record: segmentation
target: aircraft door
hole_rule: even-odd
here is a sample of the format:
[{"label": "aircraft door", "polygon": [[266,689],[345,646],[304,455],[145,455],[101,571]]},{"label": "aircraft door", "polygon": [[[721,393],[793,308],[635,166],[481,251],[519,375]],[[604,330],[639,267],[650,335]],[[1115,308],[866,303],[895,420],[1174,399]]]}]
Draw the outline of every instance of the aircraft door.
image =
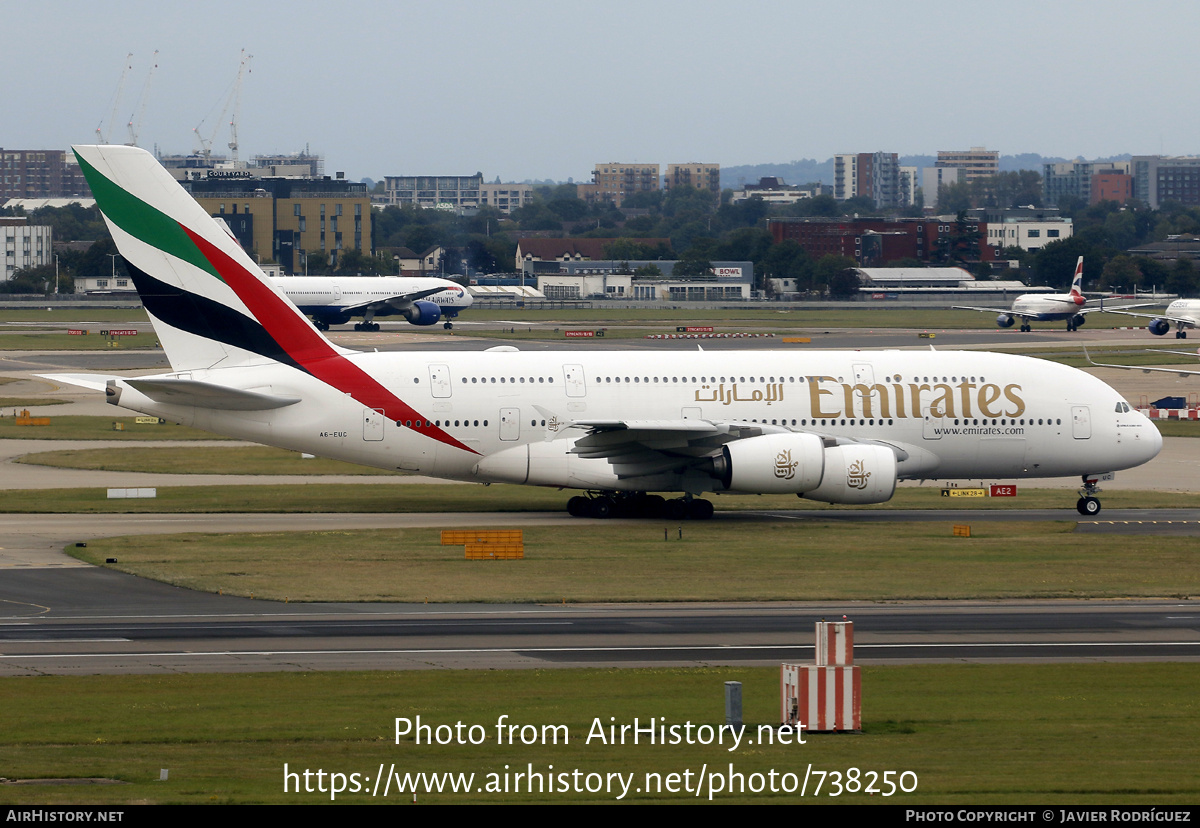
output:
[{"label": "aircraft door", "polygon": [[1090,410],[1088,406],[1072,406],[1071,410],[1072,416],[1072,423],[1073,437],[1076,439],[1088,439],[1091,437],[1090,414]]},{"label": "aircraft door", "polygon": [[[874,385],[873,366],[865,363],[855,363],[853,367],[855,385],[861,385],[869,389]],[[874,404],[877,400],[877,394],[871,391],[864,392],[860,390],[856,394],[859,398],[860,409],[856,416],[866,416],[867,411],[875,412],[881,410],[879,406]]]},{"label": "aircraft door", "polygon": [[923,437],[927,440],[936,440],[941,438],[940,430],[943,423],[943,418],[935,417],[929,407],[922,408],[923,428]]},{"label": "aircraft door", "polygon": [[431,364],[429,367],[429,377],[433,398],[448,398],[452,396],[452,383],[447,365],[442,364]]},{"label": "aircraft door", "polygon": [[514,441],[519,438],[520,430],[520,413],[519,408],[502,408],[500,411],[500,439],[503,441]]},{"label": "aircraft door", "polygon": [[586,384],[583,369],[581,365],[564,365],[563,367],[566,386],[566,392],[568,397],[586,397]]},{"label": "aircraft door", "polygon": [[368,409],[364,409],[363,432],[363,437],[364,441],[379,441],[383,440],[385,419],[382,410]]}]

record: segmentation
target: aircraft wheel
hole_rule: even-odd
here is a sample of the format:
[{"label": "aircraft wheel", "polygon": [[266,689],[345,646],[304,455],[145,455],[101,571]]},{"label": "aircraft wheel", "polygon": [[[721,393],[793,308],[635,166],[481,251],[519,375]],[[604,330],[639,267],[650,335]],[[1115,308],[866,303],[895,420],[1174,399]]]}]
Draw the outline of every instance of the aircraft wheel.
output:
[{"label": "aircraft wheel", "polygon": [[453,326],[451,322],[445,322],[443,326],[445,330],[451,330]]},{"label": "aircraft wheel", "polygon": [[711,502],[703,499],[694,499],[688,505],[687,513],[688,519],[695,520],[708,520],[713,516],[714,508]]},{"label": "aircraft wheel", "polygon": [[665,501],[663,515],[667,520],[682,520],[687,518],[688,511],[687,502],[681,498]]},{"label": "aircraft wheel", "polygon": [[604,519],[612,517],[614,505],[612,500],[607,497],[599,497],[590,501],[590,513],[593,518]]},{"label": "aircraft wheel", "polygon": [[364,330],[363,323],[355,323],[354,326],[354,330],[357,332],[361,332]]},{"label": "aircraft wheel", "polygon": [[1077,504],[1077,510],[1081,515],[1088,516],[1093,516],[1097,514],[1101,511],[1101,503],[1099,498],[1089,496],[1080,498]]},{"label": "aircraft wheel", "polygon": [[569,499],[567,505],[567,510],[570,515],[574,517],[587,517],[590,511],[590,506],[587,498],[580,496],[574,496]]},{"label": "aircraft wheel", "polygon": [[1180,331],[1176,332],[1176,339],[1186,339],[1187,335],[1186,331]]},{"label": "aircraft wheel", "polygon": [[641,516],[647,518],[660,518],[665,514],[667,501],[663,497],[656,495],[648,495],[641,501]]}]

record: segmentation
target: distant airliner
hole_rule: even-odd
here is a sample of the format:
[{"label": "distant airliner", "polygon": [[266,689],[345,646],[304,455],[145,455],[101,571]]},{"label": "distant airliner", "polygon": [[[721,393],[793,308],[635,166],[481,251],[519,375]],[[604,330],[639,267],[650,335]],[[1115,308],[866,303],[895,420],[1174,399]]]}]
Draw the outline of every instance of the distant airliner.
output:
[{"label": "distant airliner", "polygon": [[[509,346],[488,350],[358,352],[330,343],[150,155],[135,146],[77,146],[80,164],[171,363],[171,372],[132,378],[113,375],[51,375],[55,379],[103,391],[109,403],[230,436],[372,466],[478,483],[506,482],[578,490],[566,506],[574,516],[628,515],[708,518],[714,509],[703,493],[790,494],[826,503],[871,504],[888,501],[900,479],[1001,479],[1082,476],[1077,509],[1085,515],[1099,512],[1099,476],[1148,462],[1163,446],[1158,430],[1105,383],[1075,368],[1017,355],[923,351],[521,351]],[[654,492],[677,493],[670,502]]]},{"label": "distant airliner", "polygon": [[[1073,332],[1086,322],[1086,314],[1098,311],[1107,312],[1119,310],[1104,307],[1103,300],[1095,307],[1086,307],[1087,300],[1082,291],[1083,257],[1079,256],[1069,294],[1024,294],[1017,297],[1010,309],[957,306],[953,308],[998,314],[997,325],[1003,328],[1011,328],[1017,319],[1021,320],[1020,332],[1032,331],[1031,321],[1067,320],[1067,331]],[[1146,304],[1120,306],[1126,308],[1142,307]]]},{"label": "distant airliner", "polygon": [[331,325],[344,324],[353,317],[362,316],[364,321],[355,325],[355,331],[378,331],[380,326],[373,319],[399,315],[414,325],[429,326],[445,318],[443,327],[449,329],[459,312],[471,306],[473,298],[464,287],[447,279],[431,277],[314,277],[292,276],[273,280],[302,312],[311,315],[318,330],[328,330]]},{"label": "distant airliner", "polygon": [[1179,299],[1170,303],[1163,314],[1153,314],[1131,313],[1124,311],[1112,311],[1126,315],[1152,319],[1146,329],[1155,336],[1162,336],[1169,332],[1173,325],[1176,330],[1175,339],[1187,339],[1187,329],[1195,328],[1200,322],[1200,299]]}]

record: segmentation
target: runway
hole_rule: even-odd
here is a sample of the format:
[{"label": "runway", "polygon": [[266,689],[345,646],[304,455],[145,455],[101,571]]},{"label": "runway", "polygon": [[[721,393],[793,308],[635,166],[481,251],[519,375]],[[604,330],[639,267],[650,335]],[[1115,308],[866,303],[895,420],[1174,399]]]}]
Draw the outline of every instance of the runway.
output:
[{"label": "runway", "polygon": [[299,670],[511,669],[565,667],[763,665],[812,660],[812,622],[847,617],[855,622],[855,659],[861,666],[887,663],[1195,660],[1200,659],[1200,610],[1187,601],[924,602],[907,604],[825,603],[614,605],[596,606],[472,605],[282,604],[199,594],[105,570],[88,568],[69,571],[26,570],[6,573],[5,587],[35,600],[20,603],[4,600],[0,624],[0,675]]}]

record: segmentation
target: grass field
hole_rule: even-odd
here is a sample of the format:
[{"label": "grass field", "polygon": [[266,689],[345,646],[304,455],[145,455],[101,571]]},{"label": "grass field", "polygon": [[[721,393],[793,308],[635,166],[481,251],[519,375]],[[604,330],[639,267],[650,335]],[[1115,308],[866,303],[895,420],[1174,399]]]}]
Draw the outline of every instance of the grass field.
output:
[{"label": "grass field", "polygon": [[[0,501],[0,513],[141,513],[322,512],[326,513],[479,511],[484,512],[564,511],[571,492],[535,487],[498,484],[491,485],[439,483],[422,484],[370,483],[342,485],[317,483],[288,484],[158,487],[157,499],[109,500],[104,488],[6,490]],[[1075,493],[1060,489],[1021,489],[1018,498],[942,498],[940,488],[901,486],[890,502],[863,507],[831,505],[785,495],[713,496],[718,511],[809,510],[814,512],[868,509],[978,509],[1001,510],[1039,508],[1061,509],[1065,519],[1075,519]],[[1106,488],[1103,498],[1107,508],[1194,508],[1197,495],[1186,492],[1125,491]]]},{"label": "grass field", "polygon": [[[94,322],[112,323],[117,322],[148,322],[148,317],[140,306],[127,308],[75,306],[56,305],[51,309],[44,305],[31,305],[30,307],[16,308],[0,308],[0,323],[13,322],[27,322],[45,323],[49,325],[74,324]],[[27,326],[21,325],[12,329],[19,330]]]},{"label": "grass field", "polygon": [[[160,535],[99,539],[67,551],[95,565],[115,557],[113,568],[196,590],[292,601],[341,601],[575,603],[659,601],[891,600],[929,599],[1188,596],[1200,594],[1200,572],[1193,564],[1200,542],[1195,539],[1077,533],[1074,522],[971,522],[972,538],[953,537],[952,522],[878,523],[825,522],[817,515],[799,522],[720,521],[680,525],[659,521],[590,525],[586,532],[554,527],[526,527],[524,561],[466,561],[461,547],[440,546],[438,529]],[[445,528],[470,528],[457,521]]]},{"label": "grass field", "polygon": [[0,397],[0,408],[4,409],[13,408],[20,409],[37,406],[51,406],[55,405],[66,404],[66,400],[52,398],[30,397]]},{"label": "grass field", "polygon": [[31,332],[7,333],[0,334],[0,350],[11,351],[42,350],[67,351],[122,350],[155,350],[160,346],[153,332],[146,331],[135,337],[121,337],[111,340],[96,333],[83,336],[73,335],[57,330],[38,333]]},{"label": "grass field", "polygon": [[[475,773],[469,793],[419,793],[417,803],[612,803],[621,792],[535,793],[513,790],[516,771],[613,774],[634,775],[625,801],[655,803],[696,801],[695,794],[682,790],[683,773],[741,773],[748,790],[713,794],[714,801],[732,804],[833,803],[1003,805],[1193,805],[1200,796],[1200,705],[1195,692],[1200,664],[1012,665],[863,667],[863,732],[858,735],[806,734],[804,745],[761,744],[757,726],[778,723],[778,668],[473,671],[0,678],[0,765],[9,779],[109,778],[119,785],[5,785],[6,804],[323,803],[334,798],[317,790],[316,770],[354,774],[369,792],[379,768],[405,773]],[[747,739],[735,751],[726,744],[603,744],[595,735],[595,725],[643,723],[717,725],[723,722],[722,694],[724,681],[742,681]],[[803,800],[798,793],[751,793],[752,774],[777,773],[778,786],[800,786],[810,765],[815,771],[907,772],[908,793],[844,793],[834,798],[831,777],[815,795],[815,775]],[[474,726],[478,745],[418,745],[412,735],[396,738],[396,717],[429,725]],[[495,724],[504,715],[516,726],[562,726],[544,745],[498,744]],[[313,793],[284,793],[284,764],[292,772],[311,770]],[[335,801],[359,803],[411,802],[393,789],[388,799],[346,792]],[[657,789],[656,782],[670,773],[680,774],[678,794]],[[169,781],[156,781],[165,767]]]},{"label": "grass field", "polygon": [[225,448],[203,447],[131,447],[116,450],[108,448],[71,450],[37,453],[20,458],[18,462],[51,467],[163,473],[278,475],[399,475],[397,472],[322,458],[303,458],[301,453],[261,446],[242,446]]},{"label": "grass field", "polygon": [[[118,416],[108,417],[69,415],[52,415],[50,424],[43,426],[18,426],[12,416],[0,416],[0,439],[79,440],[218,440],[228,439],[215,434],[171,423],[149,424],[138,424],[135,416]],[[122,425],[121,431],[114,428],[115,422]],[[114,415],[125,409],[114,409]]]}]

